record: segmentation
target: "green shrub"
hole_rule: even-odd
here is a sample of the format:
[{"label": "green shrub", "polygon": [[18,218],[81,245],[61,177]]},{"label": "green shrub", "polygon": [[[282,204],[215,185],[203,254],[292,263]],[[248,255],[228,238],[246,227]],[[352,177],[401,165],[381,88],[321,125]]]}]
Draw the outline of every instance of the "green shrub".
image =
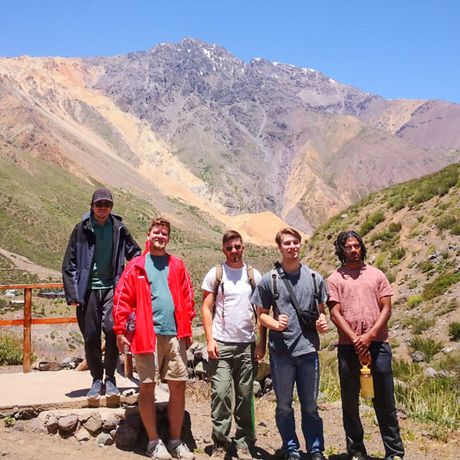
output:
[{"label": "green shrub", "polygon": [[395,265],[402,259],[403,259],[406,253],[405,249],[403,247],[399,246],[392,251],[390,255],[391,262],[394,266]]},{"label": "green shrub", "polygon": [[418,335],[425,331],[426,330],[434,326],[435,322],[433,319],[425,319],[423,318],[417,317],[413,319],[412,327],[412,331],[414,335]]},{"label": "green shrub", "polygon": [[440,315],[443,315],[455,310],[456,309],[458,308],[459,304],[457,299],[451,299],[450,301],[441,305],[438,311],[439,316]]},{"label": "green shrub", "polygon": [[450,229],[450,233],[453,235],[460,235],[460,224],[456,223],[458,224],[454,224]]},{"label": "green shrub", "polygon": [[432,282],[425,285],[422,295],[425,300],[429,300],[434,298],[446,292],[449,287],[459,282],[460,280],[460,272],[449,272],[441,274],[435,278]]},{"label": "green shrub", "polygon": [[434,355],[435,355],[443,348],[443,344],[430,338],[425,338],[417,336],[410,340],[410,347],[413,352],[418,351],[422,352],[426,357],[427,361],[431,361]]},{"label": "green shrub", "polygon": [[408,284],[408,288],[410,289],[414,289],[418,286],[418,282],[417,280],[413,280]]},{"label": "green shrub", "polygon": [[418,263],[418,267],[422,273],[425,273],[433,269],[434,267],[433,263],[430,261],[424,261],[419,264]]},{"label": "green shrub", "polygon": [[449,324],[449,335],[452,341],[459,341],[460,339],[460,323],[458,322],[453,322]]},{"label": "green shrub", "polygon": [[407,300],[407,304],[409,308],[413,308],[421,303],[423,300],[422,296],[419,294],[414,294],[416,295],[409,296]]},{"label": "green shrub", "polygon": [[458,220],[455,216],[451,215],[447,215],[438,220],[436,224],[437,228],[441,230],[448,229],[458,222]]},{"label": "green shrub", "polygon": [[14,365],[22,363],[22,340],[16,336],[8,333],[0,335],[0,365]]},{"label": "green shrub", "polygon": [[376,213],[372,214],[369,216],[367,216],[366,220],[362,225],[359,233],[363,236],[370,232],[377,225],[385,220],[385,216],[383,212],[384,211],[377,211]]}]

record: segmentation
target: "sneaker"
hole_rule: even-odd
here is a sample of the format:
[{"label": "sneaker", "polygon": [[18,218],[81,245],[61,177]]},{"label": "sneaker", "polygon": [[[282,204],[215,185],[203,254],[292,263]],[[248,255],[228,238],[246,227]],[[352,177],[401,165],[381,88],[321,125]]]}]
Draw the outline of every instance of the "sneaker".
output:
[{"label": "sneaker", "polygon": [[404,459],[400,456],[398,455],[394,455],[396,456],[392,457],[392,460],[402,460]]},{"label": "sneaker", "polygon": [[181,441],[175,445],[174,445],[170,443],[169,442],[168,447],[171,453],[172,457],[179,459],[188,460],[193,460],[195,459],[195,455],[191,452],[186,444]]},{"label": "sneaker", "polygon": [[154,441],[149,441],[145,454],[147,456],[153,459],[158,460],[171,460],[172,458],[162,440],[159,439]]},{"label": "sneaker", "polygon": [[322,452],[315,452],[310,454],[310,459],[313,460],[326,460]]},{"label": "sneaker", "polygon": [[113,378],[107,378],[105,382],[105,393],[107,397],[120,396],[120,392],[115,383],[115,379]]},{"label": "sneaker", "polygon": [[87,399],[96,400],[100,398],[102,390],[102,380],[98,379],[94,379],[91,388],[86,395]]},{"label": "sneaker", "polygon": [[224,460],[226,457],[227,453],[227,449],[225,446],[221,445],[214,444],[213,448],[212,449],[212,453],[210,457],[213,460]]},{"label": "sneaker", "polygon": [[287,460],[300,460],[300,453],[297,451],[290,451],[286,453],[285,458]]},{"label": "sneaker", "polygon": [[245,447],[240,447],[236,449],[238,459],[243,460],[253,460],[253,458],[250,452],[249,448]]},{"label": "sneaker", "polygon": [[352,454],[350,454],[349,459],[350,460],[366,460],[367,458],[367,456],[360,452],[356,452]]}]

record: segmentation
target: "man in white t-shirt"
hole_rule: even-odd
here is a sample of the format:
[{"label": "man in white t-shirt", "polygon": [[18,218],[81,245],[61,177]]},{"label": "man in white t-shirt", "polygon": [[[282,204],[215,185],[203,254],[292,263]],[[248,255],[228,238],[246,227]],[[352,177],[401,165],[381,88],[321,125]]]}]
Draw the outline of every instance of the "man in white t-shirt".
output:
[{"label": "man in white t-shirt", "polygon": [[226,257],[225,263],[212,268],[205,277],[202,285],[203,293],[202,318],[206,336],[209,361],[209,374],[211,378],[211,415],[213,427],[212,436],[214,444],[212,458],[224,458],[231,441],[229,435],[231,427],[233,398],[232,387],[233,381],[235,400],[234,410],[236,427],[235,440],[238,458],[245,460],[252,459],[249,449],[255,442],[253,402],[253,384],[257,368],[255,357],[255,342],[256,312],[250,300],[254,288],[261,278],[260,273],[243,262],[244,247],[242,237],[237,231],[229,230],[223,236],[223,245],[222,250]]}]

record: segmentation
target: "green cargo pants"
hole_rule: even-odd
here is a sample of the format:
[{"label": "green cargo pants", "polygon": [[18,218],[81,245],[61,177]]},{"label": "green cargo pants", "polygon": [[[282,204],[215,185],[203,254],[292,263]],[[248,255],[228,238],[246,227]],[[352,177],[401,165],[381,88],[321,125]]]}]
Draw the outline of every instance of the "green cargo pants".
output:
[{"label": "green cargo pants", "polygon": [[231,427],[233,399],[234,399],[234,413],[236,426],[235,441],[237,448],[244,448],[254,443],[255,437],[253,383],[257,372],[257,363],[254,358],[255,343],[230,343],[218,342],[220,356],[218,360],[209,359],[209,373],[211,380],[211,415],[213,428],[212,435],[214,443],[227,445],[230,441],[229,435]]}]

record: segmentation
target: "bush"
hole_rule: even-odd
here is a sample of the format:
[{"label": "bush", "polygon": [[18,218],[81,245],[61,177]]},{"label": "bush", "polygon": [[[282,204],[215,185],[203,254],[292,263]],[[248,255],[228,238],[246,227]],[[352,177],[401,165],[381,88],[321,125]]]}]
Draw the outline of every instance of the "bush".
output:
[{"label": "bush", "polygon": [[441,230],[447,229],[451,228],[454,224],[456,224],[458,220],[455,216],[452,215],[448,215],[443,217],[436,223],[437,228]]},{"label": "bush", "polygon": [[422,352],[426,357],[427,361],[431,361],[434,355],[435,355],[443,348],[443,344],[430,338],[425,338],[417,336],[410,341],[410,347],[413,352],[418,351]]},{"label": "bush", "polygon": [[414,335],[418,335],[425,331],[426,330],[434,326],[435,321],[432,319],[426,319],[417,317],[413,319],[412,327],[412,331]]},{"label": "bush", "polygon": [[420,294],[416,294],[411,296],[407,298],[407,304],[409,308],[413,308],[421,303],[423,300],[422,296]]},{"label": "bush", "polygon": [[362,225],[359,233],[363,236],[370,232],[377,225],[385,220],[385,216],[383,212],[381,211],[377,211],[377,212],[369,216],[367,216],[366,220]]},{"label": "bush", "polygon": [[459,282],[460,280],[460,272],[449,272],[441,274],[435,278],[432,282],[425,285],[422,295],[425,300],[430,300],[440,295],[445,293],[449,287]]},{"label": "bush", "polygon": [[4,334],[0,336],[0,365],[14,365],[22,363],[22,340],[15,336],[11,334]]},{"label": "bush", "polygon": [[453,322],[449,324],[449,335],[452,341],[459,341],[460,339],[460,323],[458,322]]}]

